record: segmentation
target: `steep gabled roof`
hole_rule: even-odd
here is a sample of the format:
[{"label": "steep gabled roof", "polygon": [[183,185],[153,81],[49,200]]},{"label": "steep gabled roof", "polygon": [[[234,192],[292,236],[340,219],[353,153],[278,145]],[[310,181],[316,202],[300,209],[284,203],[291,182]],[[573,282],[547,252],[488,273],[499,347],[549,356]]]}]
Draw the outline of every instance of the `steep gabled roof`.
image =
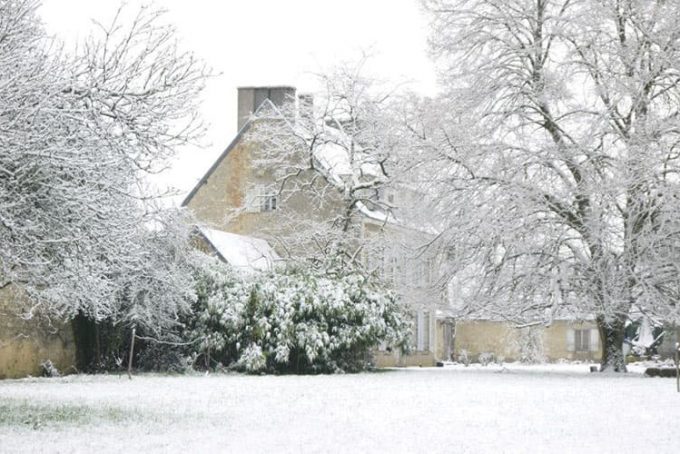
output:
[{"label": "steep gabled roof", "polygon": [[181,205],[183,207],[187,206],[201,187],[206,184],[209,178],[219,166],[221,163],[236,146],[240,141],[250,127],[250,120],[240,130],[232,141],[220,155],[208,170],[184,199]]}]

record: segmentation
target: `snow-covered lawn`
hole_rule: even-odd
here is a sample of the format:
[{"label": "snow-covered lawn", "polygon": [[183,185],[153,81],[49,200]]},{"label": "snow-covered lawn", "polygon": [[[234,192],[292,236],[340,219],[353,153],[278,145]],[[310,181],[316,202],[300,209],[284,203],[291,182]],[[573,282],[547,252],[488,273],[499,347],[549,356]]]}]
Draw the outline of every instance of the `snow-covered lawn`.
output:
[{"label": "snow-covered lawn", "polygon": [[453,366],[435,369],[409,369],[352,375],[318,376],[245,376],[241,375],[137,376],[130,382],[125,376],[74,376],[58,379],[33,379],[0,381],[0,452],[287,452],[627,452],[680,453],[680,394],[676,393],[674,379],[646,378],[635,372],[621,376],[588,373],[588,365],[560,365],[528,367],[508,365],[483,367]]}]

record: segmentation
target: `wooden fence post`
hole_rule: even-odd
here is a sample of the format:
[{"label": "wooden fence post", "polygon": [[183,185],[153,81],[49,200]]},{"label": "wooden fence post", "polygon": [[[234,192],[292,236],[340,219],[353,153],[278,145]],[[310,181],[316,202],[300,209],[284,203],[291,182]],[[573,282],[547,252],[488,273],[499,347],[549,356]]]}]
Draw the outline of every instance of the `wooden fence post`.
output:
[{"label": "wooden fence post", "polygon": [[679,391],[680,394],[680,342],[676,342],[675,347],[675,355],[676,377],[676,387],[678,393]]},{"label": "wooden fence post", "polygon": [[131,376],[132,370],[133,358],[135,341],[136,333],[136,327],[132,328],[131,342],[128,365],[128,377],[131,381],[132,377],[132,374]]}]

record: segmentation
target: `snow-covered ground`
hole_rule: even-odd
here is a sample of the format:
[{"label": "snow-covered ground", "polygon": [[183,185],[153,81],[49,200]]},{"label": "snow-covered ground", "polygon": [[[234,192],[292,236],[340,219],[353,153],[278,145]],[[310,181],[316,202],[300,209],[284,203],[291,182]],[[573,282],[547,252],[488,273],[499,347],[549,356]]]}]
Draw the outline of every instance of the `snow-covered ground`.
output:
[{"label": "snow-covered ground", "polygon": [[406,369],[354,375],[316,376],[245,376],[241,375],[137,376],[130,382],[125,376],[73,376],[57,379],[0,380],[0,452],[293,452],[616,452],[680,453],[680,398],[673,379],[647,378],[636,372],[621,376],[588,373],[588,365],[508,366],[456,366],[434,369]]}]

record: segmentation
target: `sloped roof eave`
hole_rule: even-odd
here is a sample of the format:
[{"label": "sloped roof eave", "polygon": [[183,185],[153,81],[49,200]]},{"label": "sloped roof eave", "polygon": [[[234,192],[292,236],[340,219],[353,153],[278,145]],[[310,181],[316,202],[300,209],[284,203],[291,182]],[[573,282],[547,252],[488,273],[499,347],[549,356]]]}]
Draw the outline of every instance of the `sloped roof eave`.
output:
[{"label": "sloped roof eave", "polygon": [[251,120],[248,120],[230,143],[208,170],[201,178],[185,198],[180,206],[184,207],[187,206],[201,187],[206,184],[209,178],[229,154],[241,141],[246,132],[251,128]]}]

